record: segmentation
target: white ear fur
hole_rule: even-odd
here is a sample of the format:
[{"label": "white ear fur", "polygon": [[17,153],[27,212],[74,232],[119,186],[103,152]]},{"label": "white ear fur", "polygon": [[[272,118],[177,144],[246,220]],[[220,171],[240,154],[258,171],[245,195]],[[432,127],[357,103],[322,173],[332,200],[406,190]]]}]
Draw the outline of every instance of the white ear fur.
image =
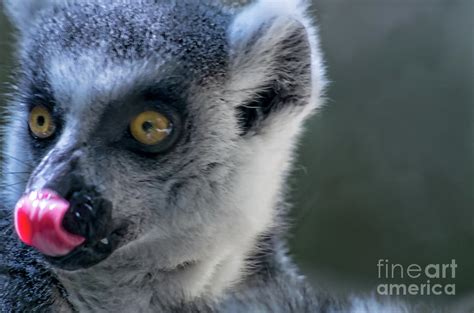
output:
[{"label": "white ear fur", "polygon": [[30,25],[34,22],[38,12],[56,3],[61,3],[66,1],[56,0],[3,0],[4,4],[3,4],[7,15],[11,21],[19,30],[23,32],[27,32]]},{"label": "white ear fur", "polygon": [[[309,2],[305,0],[261,0],[241,12],[235,19],[230,28],[229,37],[232,49],[232,66],[235,71],[232,84],[243,90],[255,87],[255,83],[260,81],[262,85],[273,79],[272,68],[276,61],[281,47],[277,44],[290,38],[299,32],[300,36],[305,36],[310,47],[311,85],[311,110],[315,108],[321,103],[320,98],[326,83],[324,77],[324,67],[317,34],[317,29],[312,23],[312,18],[308,17]],[[294,46],[294,54],[302,53]],[[293,51],[285,51],[291,55]]]},{"label": "white ear fur", "polygon": [[259,30],[262,26],[264,24],[276,18],[281,17],[292,18],[301,22],[306,19],[305,15],[308,8],[308,4],[307,1],[301,0],[260,0],[246,9],[238,15],[233,24],[232,28],[231,39],[239,39],[235,36],[244,35],[250,35]]}]

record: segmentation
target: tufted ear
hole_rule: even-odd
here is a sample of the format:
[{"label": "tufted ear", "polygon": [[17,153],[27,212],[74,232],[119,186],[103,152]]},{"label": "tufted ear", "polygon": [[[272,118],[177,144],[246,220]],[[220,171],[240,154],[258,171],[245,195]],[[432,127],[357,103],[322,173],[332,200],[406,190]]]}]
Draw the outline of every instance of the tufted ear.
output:
[{"label": "tufted ear", "polygon": [[15,27],[22,32],[27,32],[31,24],[33,24],[38,13],[42,10],[56,3],[66,2],[65,0],[61,1],[62,0],[3,0],[3,5],[6,13]]},{"label": "tufted ear", "polygon": [[285,111],[302,112],[307,115],[320,104],[320,97],[324,84],[323,73],[324,71],[318,46],[316,30],[307,16],[308,2],[301,0],[261,0],[237,15],[230,28],[229,37],[231,48],[231,85],[235,94],[239,92],[243,99],[237,108],[241,121],[242,134],[246,134],[252,131],[258,131],[265,120],[279,112]]}]

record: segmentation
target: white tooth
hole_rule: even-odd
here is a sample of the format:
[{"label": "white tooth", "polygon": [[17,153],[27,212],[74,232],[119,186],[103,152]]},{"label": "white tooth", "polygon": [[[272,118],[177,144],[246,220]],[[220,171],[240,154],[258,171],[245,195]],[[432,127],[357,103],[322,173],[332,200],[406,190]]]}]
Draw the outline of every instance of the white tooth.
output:
[{"label": "white tooth", "polygon": [[100,241],[100,242],[105,245],[108,245],[109,244],[109,240],[106,238],[105,238]]}]

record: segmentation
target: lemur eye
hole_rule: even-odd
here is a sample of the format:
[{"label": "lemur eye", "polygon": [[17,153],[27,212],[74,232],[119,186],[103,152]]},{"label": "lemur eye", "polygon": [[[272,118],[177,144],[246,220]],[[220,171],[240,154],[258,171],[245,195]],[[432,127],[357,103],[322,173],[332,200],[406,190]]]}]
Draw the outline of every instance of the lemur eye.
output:
[{"label": "lemur eye", "polygon": [[142,144],[150,146],[159,144],[161,142],[170,134],[172,129],[172,125],[168,118],[162,114],[154,111],[146,111],[136,116],[132,121],[130,125],[130,130],[132,135],[136,140]]},{"label": "lemur eye", "polygon": [[55,133],[56,127],[51,114],[48,109],[43,106],[35,106],[31,111],[29,117],[29,127],[32,133],[37,137],[41,139],[45,139],[51,137]]}]

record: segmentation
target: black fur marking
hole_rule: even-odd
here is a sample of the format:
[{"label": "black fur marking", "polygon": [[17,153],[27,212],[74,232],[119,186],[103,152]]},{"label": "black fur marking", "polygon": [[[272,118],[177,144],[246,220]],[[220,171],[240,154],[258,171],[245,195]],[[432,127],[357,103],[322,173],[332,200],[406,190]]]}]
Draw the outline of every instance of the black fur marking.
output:
[{"label": "black fur marking", "polygon": [[238,115],[241,122],[241,134],[244,135],[248,133],[251,128],[258,125],[258,123],[265,119],[265,117],[269,115],[271,111],[279,101],[278,92],[275,85],[264,88],[264,90],[256,94],[254,98],[249,102],[239,107],[238,110],[239,111]]}]

